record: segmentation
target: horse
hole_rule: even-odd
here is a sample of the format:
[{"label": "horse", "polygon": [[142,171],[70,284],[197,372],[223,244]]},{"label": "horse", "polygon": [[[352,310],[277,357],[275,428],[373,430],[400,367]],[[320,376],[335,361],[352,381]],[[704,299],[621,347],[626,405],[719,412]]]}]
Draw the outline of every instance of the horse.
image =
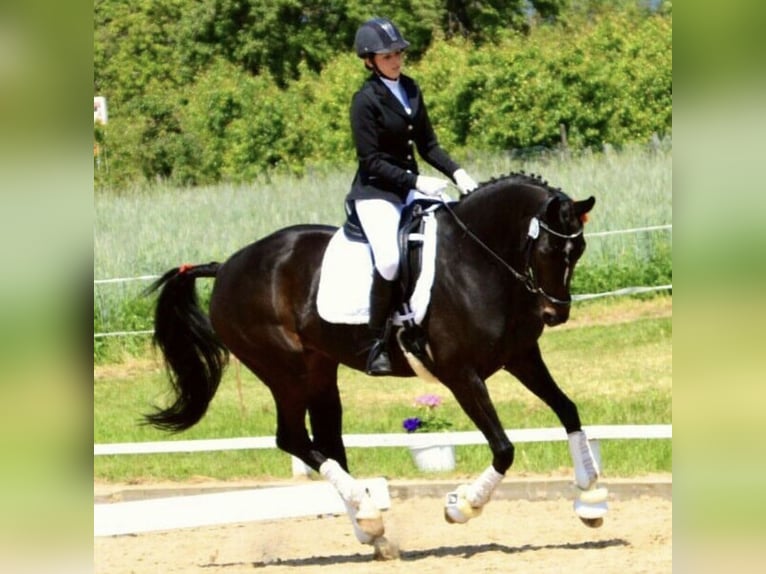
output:
[{"label": "horse", "polygon": [[[585,250],[584,224],[596,198],[576,201],[538,176],[520,172],[491,179],[457,201],[445,201],[435,210],[437,247],[429,307],[420,325],[429,345],[429,370],[451,393],[487,441],[492,454],[491,464],[479,477],[447,494],[444,512],[447,522],[464,523],[478,515],[514,461],[514,450],[490,398],[485,380],[500,369],[506,370],[554,411],[567,433],[579,495],[574,509],[586,526],[599,527],[606,512],[606,489],[598,486],[599,467],[584,433],[576,405],[557,385],[542,358],[538,340],[546,326],[552,327],[568,321],[571,304],[570,284],[576,264]],[[225,262],[178,266],[167,271],[147,289],[158,293],[154,321],[154,342],[164,357],[173,392],[172,403],[145,415],[145,422],[174,433],[194,426],[204,415],[218,387],[231,353],[269,388],[277,407],[276,445],[296,457],[333,484],[343,500],[359,543],[376,545],[385,539],[382,517],[368,493],[350,473],[342,436],[342,408],[336,374],[340,364],[362,372],[372,337],[366,325],[332,324],[319,316],[316,303],[324,251],[338,227],[317,224],[301,224],[279,229],[232,254]],[[392,377],[414,377],[417,370],[400,347],[391,345]],[[215,278],[207,315],[199,304],[195,283],[198,278]],[[312,436],[305,425],[308,412]]]}]

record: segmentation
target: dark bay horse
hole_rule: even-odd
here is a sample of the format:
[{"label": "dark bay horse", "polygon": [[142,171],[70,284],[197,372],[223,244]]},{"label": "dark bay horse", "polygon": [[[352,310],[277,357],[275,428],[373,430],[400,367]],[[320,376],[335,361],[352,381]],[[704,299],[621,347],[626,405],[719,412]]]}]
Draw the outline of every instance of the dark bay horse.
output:
[{"label": "dark bay horse", "polygon": [[[432,372],[450,391],[487,440],[493,456],[491,464],[479,478],[448,495],[444,513],[449,522],[464,522],[477,515],[514,461],[514,450],[489,396],[484,379],[504,368],[554,411],[568,435],[577,486],[584,492],[574,506],[586,525],[599,526],[606,510],[605,489],[596,487],[599,470],[581,426],[577,408],[554,381],[541,356],[538,340],[545,328],[566,322],[570,312],[570,283],[576,263],[584,252],[583,224],[596,199],[575,201],[538,177],[520,173],[486,182],[470,195],[437,209],[437,249],[430,305],[422,324],[432,352]],[[299,225],[280,230],[245,247],[221,264],[186,265],[169,270],[149,288],[159,291],[155,317],[155,343],[163,352],[175,393],[174,403],[147,416],[148,423],[174,432],[186,429],[200,421],[217,389],[230,351],[269,388],[277,405],[277,447],[299,458],[331,482],[345,501],[359,540],[369,544],[384,534],[379,512],[349,472],[342,436],[342,409],[336,377],[339,363],[363,372],[371,337],[366,325],[330,324],[318,315],[316,302],[323,253],[336,228],[318,225]],[[194,281],[204,277],[215,278],[208,316],[199,307]],[[395,376],[412,377],[414,372],[401,350],[392,344],[391,357]],[[312,438],[305,425],[306,412],[309,416]]]}]

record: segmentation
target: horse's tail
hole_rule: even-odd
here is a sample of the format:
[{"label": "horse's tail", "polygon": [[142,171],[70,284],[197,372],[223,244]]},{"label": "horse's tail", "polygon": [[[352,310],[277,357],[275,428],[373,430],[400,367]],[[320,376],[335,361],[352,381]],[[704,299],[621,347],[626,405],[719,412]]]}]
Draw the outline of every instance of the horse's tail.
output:
[{"label": "horse's tail", "polygon": [[144,416],[146,423],[165,430],[177,432],[190,428],[203,417],[218,387],[230,353],[217,337],[207,316],[200,307],[194,281],[200,277],[215,277],[220,265],[217,261],[203,265],[185,265],[170,270],[146,289],[146,294],[159,290],[155,313],[153,343],[162,353],[175,396],[173,405]]}]

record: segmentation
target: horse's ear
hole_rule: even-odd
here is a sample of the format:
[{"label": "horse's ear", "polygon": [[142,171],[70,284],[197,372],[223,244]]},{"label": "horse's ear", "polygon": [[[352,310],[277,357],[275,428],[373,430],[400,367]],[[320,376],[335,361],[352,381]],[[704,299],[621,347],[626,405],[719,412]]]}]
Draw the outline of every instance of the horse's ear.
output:
[{"label": "horse's ear", "polygon": [[594,207],[595,203],[595,197],[591,196],[588,199],[574,202],[574,210],[576,215],[580,220],[584,222],[587,218],[586,214]]}]

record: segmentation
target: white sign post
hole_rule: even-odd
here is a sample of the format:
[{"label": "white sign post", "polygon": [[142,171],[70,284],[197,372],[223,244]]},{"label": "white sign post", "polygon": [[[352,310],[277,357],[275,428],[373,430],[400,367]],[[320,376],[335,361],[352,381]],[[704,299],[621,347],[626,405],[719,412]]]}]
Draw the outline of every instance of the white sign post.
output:
[{"label": "white sign post", "polygon": [[[103,96],[94,96],[94,125],[106,126],[108,120],[108,116],[106,98]],[[102,152],[100,143],[97,141],[94,142],[94,155],[97,168],[100,169],[101,165],[101,158]],[[106,162],[106,156],[104,153],[104,158]]]},{"label": "white sign post", "polygon": [[106,98],[103,96],[94,96],[94,123],[106,125],[108,119]]}]

